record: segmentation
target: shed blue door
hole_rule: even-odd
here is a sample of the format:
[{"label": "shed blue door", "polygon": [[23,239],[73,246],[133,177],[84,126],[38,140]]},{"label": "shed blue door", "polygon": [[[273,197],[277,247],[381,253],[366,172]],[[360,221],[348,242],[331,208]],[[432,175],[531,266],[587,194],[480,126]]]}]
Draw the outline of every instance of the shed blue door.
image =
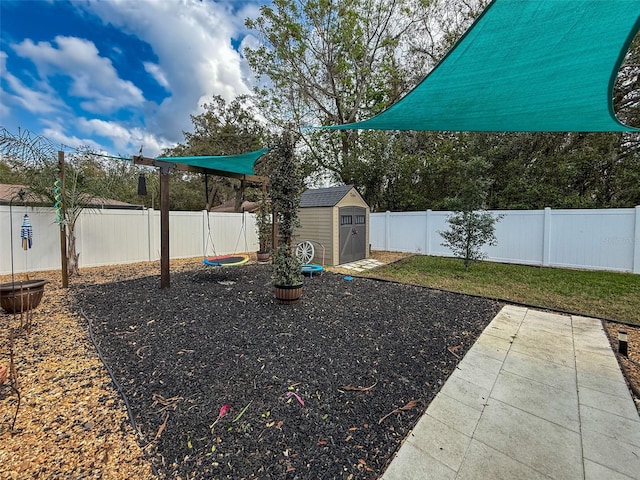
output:
[{"label": "shed blue door", "polygon": [[339,208],[340,229],[339,234],[340,255],[337,263],[342,264],[366,258],[366,209],[362,207],[349,206],[351,207],[343,207]]}]

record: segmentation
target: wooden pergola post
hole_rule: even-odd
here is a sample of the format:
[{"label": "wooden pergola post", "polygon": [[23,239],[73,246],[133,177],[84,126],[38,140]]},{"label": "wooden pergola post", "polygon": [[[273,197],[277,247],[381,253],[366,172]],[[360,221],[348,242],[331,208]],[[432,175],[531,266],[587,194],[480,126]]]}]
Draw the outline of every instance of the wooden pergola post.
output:
[{"label": "wooden pergola post", "polygon": [[159,166],[160,182],[160,214],[161,246],[161,278],[160,289],[170,288],[170,252],[169,207],[170,172],[177,167],[174,163],[159,161],[154,161],[155,166]]}]

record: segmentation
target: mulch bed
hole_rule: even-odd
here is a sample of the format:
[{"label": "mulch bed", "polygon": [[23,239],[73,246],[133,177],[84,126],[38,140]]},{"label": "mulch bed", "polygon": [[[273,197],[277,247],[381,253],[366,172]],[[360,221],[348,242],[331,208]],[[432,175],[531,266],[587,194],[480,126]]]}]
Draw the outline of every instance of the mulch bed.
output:
[{"label": "mulch bed", "polygon": [[[484,299],[363,278],[346,281],[343,275],[328,273],[306,278],[302,300],[296,305],[278,305],[272,296],[269,266],[252,264],[226,269],[208,268],[172,273],[170,289],[160,290],[158,275],[112,283],[80,287],[75,294],[76,306],[90,322],[95,340],[104,359],[124,393],[141,434],[143,447],[161,478],[258,478],[377,479],[399,446],[474,341],[502,306],[497,302]],[[230,411],[219,418],[223,405],[229,405]]]}]

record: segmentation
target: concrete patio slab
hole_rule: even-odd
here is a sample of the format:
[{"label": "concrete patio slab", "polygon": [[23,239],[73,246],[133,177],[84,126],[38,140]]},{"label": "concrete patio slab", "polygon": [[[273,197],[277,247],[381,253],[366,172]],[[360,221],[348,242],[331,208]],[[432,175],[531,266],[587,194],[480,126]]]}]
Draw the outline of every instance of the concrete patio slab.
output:
[{"label": "concrete patio slab", "polygon": [[633,480],[633,478],[620,473],[613,470],[609,468],[589,460],[585,460],[585,480]]},{"label": "concrete patio slab", "polygon": [[434,398],[429,407],[428,415],[450,426],[461,433],[470,437],[473,435],[482,412],[460,402],[453,398],[449,397],[441,392]]},{"label": "concrete patio slab", "polygon": [[[580,424],[578,410],[578,397],[575,390],[571,391],[563,390],[517,375],[507,372],[501,372],[491,393],[491,397],[521,410],[557,424],[572,431],[579,432]],[[553,398],[553,402],[549,402],[549,398]]]},{"label": "concrete patio slab", "polygon": [[582,422],[582,429],[591,431],[611,437],[613,439],[623,439],[625,443],[640,447],[640,420],[623,417],[610,413],[585,405],[581,405],[580,410],[580,414]]},{"label": "concrete patio slab", "polygon": [[[549,480],[549,477],[516,460],[476,440],[472,440],[467,455],[467,460],[461,467],[456,477],[456,480],[477,480],[480,478],[495,480]],[[479,472],[482,472],[483,477],[479,477]],[[422,477],[425,478],[438,478],[436,477]]]},{"label": "concrete patio slab", "polygon": [[582,479],[583,475],[580,434],[549,421],[492,398],[483,413],[473,438],[486,444],[515,460],[554,478],[568,480],[577,480]]},{"label": "concrete patio slab", "polygon": [[382,478],[386,480],[428,479],[433,480],[536,480],[541,479],[640,480],[640,418],[600,321],[596,319],[545,312],[514,306],[506,306],[492,321],[458,365],[396,455]]},{"label": "concrete patio slab", "polygon": [[582,435],[584,455],[584,458],[608,468],[609,469],[635,479],[640,478],[640,456],[638,455],[639,447],[634,446],[620,440],[614,439],[609,436],[600,434],[596,432],[585,430]]},{"label": "concrete patio slab", "polygon": [[576,377],[578,384],[583,387],[626,398],[629,394],[629,390],[620,371],[614,373],[613,371],[614,379],[600,375],[594,375],[584,372],[578,371]]},{"label": "concrete patio slab", "polygon": [[440,462],[455,471],[457,471],[461,465],[472,437],[463,434],[450,426],[440,421],[429,415],[424,415],[406,441],[422,451],[427,453]]},{"label": "concrete patio slab", "polygon": [[577,382],[575,369],[544,360],[514,351],[510,353],[508,358],[505,359],[503,366],[503,371],[511,373],[557,388],[575,393],[577,389]]}]

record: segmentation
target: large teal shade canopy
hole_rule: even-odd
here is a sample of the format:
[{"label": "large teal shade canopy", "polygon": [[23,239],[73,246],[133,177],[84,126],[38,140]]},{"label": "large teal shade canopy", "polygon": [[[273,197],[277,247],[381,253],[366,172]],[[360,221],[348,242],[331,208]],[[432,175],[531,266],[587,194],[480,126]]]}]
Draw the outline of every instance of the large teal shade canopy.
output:
[{"label": "large teal shade canopy", "polygon": [[369,129],[402,130],[533,132],[540,131],[577,132],[636,131],[618,121],[613,110],[613,88],[618,71],[631,42],[640,28],[640,0],[494,0],[448,54],[419,85],[398,102],[376,116],[356,123],[327,127],[334,129]]},{"label": "large teal shade canopy", "polygon": [[268,151],[268,148],[258,150],[242,154],[223,156],[199,156],[177,157],[160,157],[156,160],[166,161],[224,172],[228,173],[246,175],[255,175],[254,166],[258,159]]}]

